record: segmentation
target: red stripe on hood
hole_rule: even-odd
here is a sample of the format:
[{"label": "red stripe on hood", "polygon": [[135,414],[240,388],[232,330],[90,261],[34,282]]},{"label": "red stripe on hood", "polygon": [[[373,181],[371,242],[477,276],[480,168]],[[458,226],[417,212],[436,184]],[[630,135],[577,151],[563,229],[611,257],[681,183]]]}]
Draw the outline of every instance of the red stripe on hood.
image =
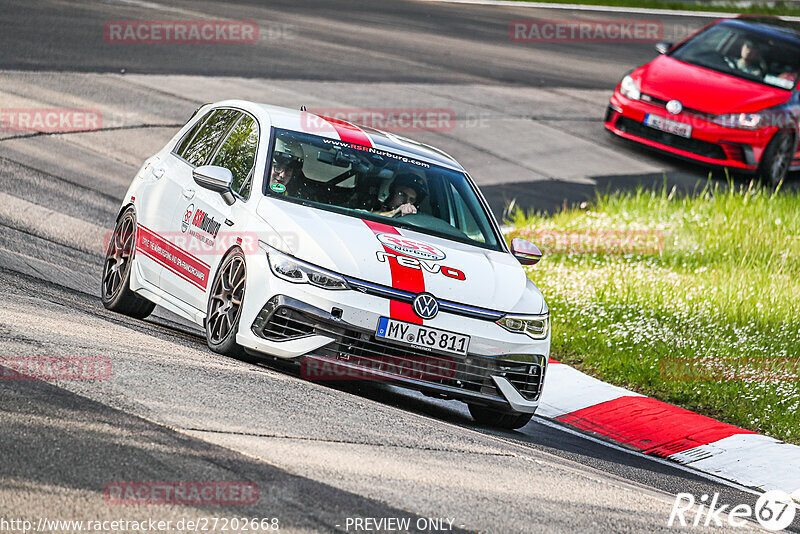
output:
[{"label": "red stripe on hood", "polygon": [[[387,259],[390,267],[393,288],[408,291],[417,294],[425,291],[425,284],[422,270],[400,266],[394,256]],[[390,318],[417,324],[423,324],[422,319],[413,312],[412,304],[390,300]],[[395,227],[385,224],[361,219],[373,231],[376,236],[383,233],[401,235]],[[404,255],[396,251],[390,249],[384,245],[384,250],[388,253],[398,255]]]},{"label": "red stripe on hood", "polygon": [[342,141],[359,145],[370,147],[374,146],[366,133],[357,126],[342,120],[326,116],[318,115],[320,117],[331,124],[336,131]]}]

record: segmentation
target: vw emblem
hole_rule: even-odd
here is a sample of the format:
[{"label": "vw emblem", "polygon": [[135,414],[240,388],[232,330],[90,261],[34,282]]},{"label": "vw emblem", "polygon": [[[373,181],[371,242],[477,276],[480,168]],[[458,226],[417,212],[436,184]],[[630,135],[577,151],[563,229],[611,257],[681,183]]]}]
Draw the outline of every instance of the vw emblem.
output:
[{"label": "vw emblem", "polygon": [[437,301],[434,296],[428,293],[422,293],[417,295],[412,302],[412,307],[417,316],[423,319],[433,319],[438,314],[439,306]]},{"label": "vw emblem", "polygon": [[683,109],[682,103],[677,100],[671,100],[666,104],[666,108],[669,113],[676,115],[680,113]]}]

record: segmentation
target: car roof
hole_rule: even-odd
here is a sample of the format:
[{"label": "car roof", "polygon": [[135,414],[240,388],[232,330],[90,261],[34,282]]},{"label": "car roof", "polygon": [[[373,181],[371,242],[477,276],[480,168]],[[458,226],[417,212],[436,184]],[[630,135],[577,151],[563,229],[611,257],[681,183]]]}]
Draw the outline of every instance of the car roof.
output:
[{"label": "car roof", "polygon": [[736,18],[723,20],[721,24],[734,25],[750,29],[764,35],[782,38],[791,41],[795,44],[800,45],[800,22],[792,21],[770,16],[742,15]]},{"label": "car roof", "polygon": [[365,136],[369,144],[378,149],[464,172],[463,168],[456,160],[446,153],[434,147],[395,134],[334,119],[330,119],[304,111],[240,100],[228,100],[209,105],[213,107],[233,106],[254,112],[260,112],[267,115],[273,127],[307,133],[333,139],[348,141],[346,133],[354,133],[357,138]]}]

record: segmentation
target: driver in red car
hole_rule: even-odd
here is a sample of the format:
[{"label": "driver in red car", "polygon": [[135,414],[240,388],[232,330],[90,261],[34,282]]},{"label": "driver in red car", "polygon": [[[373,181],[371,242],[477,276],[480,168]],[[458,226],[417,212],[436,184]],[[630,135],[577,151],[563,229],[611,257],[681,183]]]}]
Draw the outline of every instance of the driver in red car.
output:
[{"label": "driver in red car", "polygon": [[760,77],[764,75],[766,70],[766,66],[762,58],[761,52],[758,46],[748,39],[742,45],[740,52],[740,56],[735,62],[736,68],[745,73]]},{"label": "driver in red car", "polygon": [[422,202],[427,194],[426,186],[421,178],[413,174],[408,173],[404,173],[397,176],[392,183],[390,187],[390,192],[388,196],[380,205],[378,209],[375,213],[386,217],[396,217],[411,214],[416,214],[420,203]]}]

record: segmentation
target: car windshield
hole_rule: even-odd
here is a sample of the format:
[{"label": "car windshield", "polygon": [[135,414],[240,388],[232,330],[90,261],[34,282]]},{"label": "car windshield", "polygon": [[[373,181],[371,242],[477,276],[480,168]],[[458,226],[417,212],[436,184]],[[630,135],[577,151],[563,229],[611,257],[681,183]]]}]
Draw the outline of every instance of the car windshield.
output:
[{"label": "car windshield", "polygon": [[674,59],[719,71],[731,75],[784,89],[791,89],[795,86],[800,69],[800,49],[789,41],[762,33],[740,25],[722,23],[711,27],[695,36],[669,55]]},{"label": "car windshield", "polygon": [[374,220],[494,250],[501,250],[499,239],[488,214],[467,176],[463,173],[394,153],[319,136],[275,128],[273,135],[273,153],[265,184],[265,194],[364,219]]}]

